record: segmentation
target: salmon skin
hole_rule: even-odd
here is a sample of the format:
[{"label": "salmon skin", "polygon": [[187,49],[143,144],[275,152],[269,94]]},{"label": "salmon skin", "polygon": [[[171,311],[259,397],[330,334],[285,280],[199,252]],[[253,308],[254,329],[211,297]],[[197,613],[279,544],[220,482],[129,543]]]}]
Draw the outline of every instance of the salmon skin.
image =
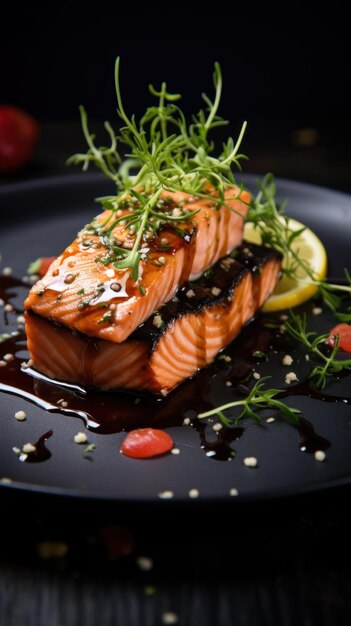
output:
[{"label": "salmon skin", "polygon": [[[45,276],[34,285],[25,302],[25,308],[43,317],[61,324],[90,336],[121,343],[160,306],[171,299],[177,290],[186,280],[198,278],[207,269],[242,242],[244,220],[251,194],[238,188],[228,188],[225,194],[225,205],[217,209],[216,202],[192,197],[184,193],[164,193],[162,203],[176,216],[190,211],[197,212],[184,222],[164,222],[154,238],[143,242],[143,252],[139,266],[139,278],[135,282],[130,269],[117,269],[109,257],[110,251],[103,239],[93,228],[86,227],[66,250],[53,262]],[[136,235],[120,222],[110,232],[120,247],[131,248]],[[96,218],[95,225],[101,226],[114,216],[109,209]],[[130,212],[130,208],[126,207],[118,211],[119,218]]]},{"label": "salmon skin", "polygon": [[34,368],[52,378],[106,390],[125,389],[148,391],[165,395],[180,383],[211,362],[222,349],[238,335],[242,327],[248,323],[273,291],[280,277],[281,255],[268,248],[245,243],[235,250],[233,254],[222,259],[209,271],[196,281],[186,283],[178,291],[175,297],[150,316],[147,321],[136,329],[127,340],[120,344],[108,340],[92,338],[49,321],[32,312],[26,312],[26,325],[28,344]]}]

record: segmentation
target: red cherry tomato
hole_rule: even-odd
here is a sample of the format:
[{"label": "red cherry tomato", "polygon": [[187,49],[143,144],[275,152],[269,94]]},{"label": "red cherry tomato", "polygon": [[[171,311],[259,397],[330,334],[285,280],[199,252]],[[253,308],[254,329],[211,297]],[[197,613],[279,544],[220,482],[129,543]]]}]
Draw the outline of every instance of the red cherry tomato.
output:
[{"label": "red cherry tomato", "polygon": [[169,434],[162,430],[150,428],[143,428],[133,430],[128,433],[121,446],[120,451],[125,455],[132,458],[149,458],[163,454],[170,451],[173,446],[173,441]]},{"label": "red cherry tomato", "polygon": [[347,352],[351,352],[351,325],[346,323],[340,323],[330,330],[329,333],[328,343],[333,349],[335,337],[338,335],[339,337],[339,342],[338,346],[342,351]]},{"label": "red cherry tomato", "polygon": [[7,105],[0,105],[0,173],[9,173],[25,165],[30,159],[33,153],[39,134],[39,125],[32,117],[18,107]]},{"label": "red cherry tomato", "polygon": [[47,272],[52,263],[56,258],[57,257],[53,256],[51,257],[43,257],[39,260],[41,261],[40,265],[38,269],[38,273],[41,277],[45,275]]}]

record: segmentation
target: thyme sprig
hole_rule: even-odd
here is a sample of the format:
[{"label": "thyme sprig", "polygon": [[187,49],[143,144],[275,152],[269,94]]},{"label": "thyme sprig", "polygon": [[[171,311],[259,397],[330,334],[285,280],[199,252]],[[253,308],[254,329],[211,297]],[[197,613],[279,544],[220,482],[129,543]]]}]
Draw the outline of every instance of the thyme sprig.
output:
[{"label": "thyme sprig", "polygon": [[263,244],[273,248],[282,253],[284,258],[282,273],[296,283],[313,285],[317,286],[324,302],[335,314],[340,321],[351,321],[351,311],[347,313],[339,313],[342,295],[351,297],[351,276],[348,270],[344,269],[345,277],[345,284],[330,282],[326,279],[317,279],[315,273],[309,264],[300,254],[298,247],[294,245],[296,239],[302,234],[306,227],[296,230],[290,229],[290,219],[286,212],[286,202],[278,203],[276,198],[277,190],[275,180],[272,174],[267,174],[259,184],[259,193],[252,200],[248,214],[247,221],[252,222],[260,234]]},{"label": "thyme sprig", "polygon": [[[233,401],[197,415],[199,419],[210,417],[217,416],[223,424],[227,426],[238,423],[239,420],[244,417],[250,417],[258,421],[262,421],[258,411],[265,409],[272,409],[277,411],[286,417],[293,423],[298,423],[300,410],[292,408],[276,398],[283,390],[272,388],[268,389],[264,387],[270,376],[262,378],[254,384],[246,397],[240,400]],[[238,415],[231,417],[225,416],[226,411],[235,409],[239,407],[240,411]]]},{"label": "thyme sprig", "polygon": [[[157,98],[157,104],[149,107],[139,121],[126,113],[123,103],[120,85],[120,59],[117,58],[115,68],[115,84],[117,100],[117,113],[122,123],[117,135],[107,121],[104,126],[109,140],[109,146],[98,146],[95,137],[89,130],[87,112],[80,106],[82,128],[88,147],[87,152],[72,156],[67,163],[80,164],[85,172],[92,163],[116,185],[116,195],[98,199],[104,208],[110,211],[110,215],[103,227],[111,234],[119,219],[115,215],[127,204],[132,210],[122,216],[120,221],[124,220],[126,228],[132,227],[133,245],[131,251],[115,245],[106,236],[104,242],[116,267],[123,269],[130,268],[136,281],[144,241],[154,235],[162,224],[175,221],[187,221],[194,213],[187,211],[175,216],[161,200],[162,192],[182,192],[212,201],[218,208],[229,203],[224,192],[235,183],[232,166],[240,167],[240,162],[245,156],[238,152],[247,126],[245,121],[235,142],[231,136],[227,139],[218,155],[214,156],[215,145],[208,135],[215,128],[229,123],[218,114],[222,91],[222,76],[219,63],[215,63],[213,79],[215,93],[212,101],[206,94],[202,95],[206,106],[192,117],[192,122],[188,123],[178,103],[181,95],[168,92],[166,83],[162,83],[160,90],[149,84],[150,94]],[[101,225],[92,224],[101,235]],[[121,148],[128,153],[123,158]]]},{"label": "thyme sprig", "polygon": [[319,335],[314,331],[307,331],[307,319],[306,314],[299,316],[290,311],[290,319],[285,322],[285,327],[290,336],[307,348],[309,354],[319,361],[318,365],[314,365],[309,374],[309,378],[314,385],[319,388],[324,388],[332,376],[346,370],[351,370],[351,359],[337,359],[338,348],[339,340],[337,335],[334,341],[334,348],[326,348],[326,342],[329,336],[329,333]]}]

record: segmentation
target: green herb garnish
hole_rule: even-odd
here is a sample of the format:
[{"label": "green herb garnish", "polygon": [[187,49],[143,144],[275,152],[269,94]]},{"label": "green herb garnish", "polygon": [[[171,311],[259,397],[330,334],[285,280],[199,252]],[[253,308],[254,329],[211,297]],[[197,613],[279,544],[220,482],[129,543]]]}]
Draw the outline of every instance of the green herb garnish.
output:
[{"label": "green herb garnish", "polygon": [[[278,411],[292,422],[296,424],[299,420],[298,415],[300,412],[299,410],[288,406],[275,397],[283,391],[280,389],[265,389],[264,387],[267,381],[271,377],[264,377],[259,380],[251,389],[245,398],[225,404],[203,413],[198,414],[198,418],[204,418],[216,415],[224,425],[228,426],[237,423],[242,417],[249,417],[253,418],[257,421],[262,421],[258,411],[265,409],[273,409]],[[238,406],[241,412],[233,417],[229,417],[224,414],[225,411],[236,409]]]},{"label": "green herb garnish", "polygon": [[[323,364],[314,365],[310,373],[309,377],[315,386],[323,389],[326,385],[330,377],[345,370],[351,370],[351,359],[337,359],[336,356],[338,352],[338,337],[335,338],[334,345],[332,349],[326,347],[326,342],[330,333],[319,335],[316,332],[307,330],[307,319],[305,314],[302,316],[290,312],[291,319],[285,322],[285,327],[288,333],[296,340],[306,347],[311,355]],[[327,351],[326,354],[322,349],[323,345]]]},{"label": "green herb garnish", "polygon": [[[82,165],[85,172],[92,163],[116,184],[117,194],[97,199],[111,213],[104,224],[93,223],[87,227],[101,236],[111,255],[115,266],[120,269],[131,268],[134,280],[138,280],[138,269],[144,243],[154,236],[163,224],[188,221],[195,212],[173,211],[174,205],[168,203],[160,196],[164,192],[182,192],[211,200],[218,209],[226,203],[224,195],[227,188],[236,184],[232,170],[233,165],[240,167],[240,160],[246,157],[238,152],[246,127],[245,121],[235,142],[231,137],[224,143],[218,156],[214,156],[215,145],[208,137],[210,130],[229,123],[218,115],[222,89],[222,77],[219,63],[214,66],[214,83],[215,93],[213,101],[203,94],[206,107],[193,116],[191,125],[186,120],[184,114],[177,103],[182,96],[168,92],[164,82],[159,90],[150,85],[150,93],[157,98],[157,104],[149,107],[138,122],[134,116],[128,116],[123,105],[120,86],[120,59],[117,58],[115,68],[115,83],[117,99],[117,112],[122,124],[117,136],[109,123],[104,124],[111,143],[108,147],[95,145],[95,136],[89,132],[87,115],[84,107],[80,107],[83,132],[88,145],[88,151],[84,154],[77,154],[71,157],[68,162]],[[125,228],[132,228],[133,249],[127,250],[117,244],[112,233],[119,222],[124,222]],[[126,204],[133,210],[120,216],[119,210],[125,208]],[[127,148],[127,158],[123,160],[119,147]]]}]

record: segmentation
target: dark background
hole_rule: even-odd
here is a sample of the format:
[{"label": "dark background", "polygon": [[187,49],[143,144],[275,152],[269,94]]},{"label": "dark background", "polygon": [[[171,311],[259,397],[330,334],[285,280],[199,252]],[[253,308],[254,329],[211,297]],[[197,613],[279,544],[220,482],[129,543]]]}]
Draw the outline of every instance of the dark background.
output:
[{"label": "dark background", "polygon": [[187,115],[197,111],[201,104],[201,91],[211,94],[213,63],[217,60],[221,63],[224,80],[223,98],[220,113],[231,120],[230,131],[235,136],[245,118],[249,124],[243,148],[250,158],[245,171],[261,173],[271,169],[278,175],[349,190],[350,186],[346,172],[350,172],[349,141],[351,137],[349,117],[350,48],[347,13],[335,2],[326,9],[309,10],[304,3],[282,4],[278,9],[265,3],[260,5],[233,3],[230,11],[221,4],[190,11],[182,5],[173,4],[128,10],[115,3],[106,3],[99,9],[97,3],[63,2],[38,8],[32,4],[22,9],[8,7],[5,14],[2,9],[0,102],[20,105],[42,122],[41,139],[33,168],[21,175],[25,177],[62,172],[66,158],[73,152],[84,147],[79,125],[78,105],[84,103],[92,120],[108,119],[117,127],[113,74],[115,57],[120,54],[122,60],[121,75],[122,91],[127,112],[139,115],[152,100],[148,93],[148,82],[157,86],[166,79],[170,91],[183,93],[182,105]]}]

